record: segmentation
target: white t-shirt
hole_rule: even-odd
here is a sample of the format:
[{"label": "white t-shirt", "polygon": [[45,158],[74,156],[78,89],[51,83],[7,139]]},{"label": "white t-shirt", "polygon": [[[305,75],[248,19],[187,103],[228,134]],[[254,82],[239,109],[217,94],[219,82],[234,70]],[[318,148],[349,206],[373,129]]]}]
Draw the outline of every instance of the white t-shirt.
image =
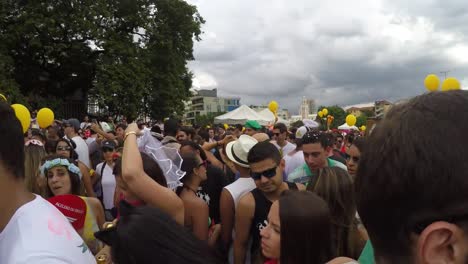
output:
[{"label": "white t-shirt", "polygon": [[75,142],[76,146],[76,148],[75,150],[78,155],[78,160],[85,164],[88,168],[91,168],[88,145],[86,143],[80,136],[76,136],[71,139]]},{"label": "white t-shirt", "polygon": [[51,204],[41,197],[36,195],[34,200],[21,206],[17,210],[4,229],[0,234],[0,264],[27,264],[31,263],[40,264],[57,264],[72,263],[81,264],[96,263],[95,259],[86,245],[62,213]]},{"label": "white t-shirt", "polygon": [[280,147],[277,143],[276,141],[272,141],[271,143],[275,145],[280,151],[282,155],[282,157],[284,157],[288,154],[296,149],[296,146],[293,144],[287,141],[287,143],[284,147]]},{"label": "white t-shirt", "polygon": [[297,152],[291,155],[287,155],[283,158],[285,161],[285,169],[284,171],[285,175],[289,175],[291,173],[297,168],[301,166],[305,163],[303,152],[304,151],[297,151]]},{"label": "white t-shirt", "polygon": [[[115,175],[114,177],[113,172],[113,168],[106,164],[104,168],[102,177],[101,182],[102,186],[103,196],[104,209],[109,210],[115,207],[114,204],[114,197],[116,185]],[[96,168],[95,172],[100,176],[104,162],[98,164]]]}]

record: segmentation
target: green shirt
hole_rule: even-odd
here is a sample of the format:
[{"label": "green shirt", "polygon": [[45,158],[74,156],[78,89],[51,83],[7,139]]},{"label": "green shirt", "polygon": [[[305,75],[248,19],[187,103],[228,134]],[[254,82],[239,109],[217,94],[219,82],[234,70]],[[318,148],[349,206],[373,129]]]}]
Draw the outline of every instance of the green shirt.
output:
[{"label": "green shirt", "polygon": [[358,260],[359,263],[362,264],[375,264],[374,253],[372,245],[370,241],[371,240],[368,240]]},{"label": "green shirt", "polygon": [[[300,183],[304,184],[308,183],[311,177],[316,175],[310,170],[310,169],[306,162],[305,164],[297,168],[291,173],[288,176],[288,181],[291,182]],[[346,171],[347,171],[347,167],[343,164],[334,160],[327,158],[328,167],[338,167]]]}]

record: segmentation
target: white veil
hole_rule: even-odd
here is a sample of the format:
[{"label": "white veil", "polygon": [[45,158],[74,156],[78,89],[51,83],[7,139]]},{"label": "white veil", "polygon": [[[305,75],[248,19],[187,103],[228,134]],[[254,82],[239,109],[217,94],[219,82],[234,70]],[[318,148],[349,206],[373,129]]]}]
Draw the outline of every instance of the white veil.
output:
[{"label": "white veil", "polygon": [[145,153],[151,156],[158,164],[164,173],[167,183],[168,187],[174,190],[180,185],[180,180],[186,173],[180,170],[182,162],[183,161],[177,149],[163,146],[160,141],[153,137],[149,131],[144,131],[143,135],[138,138],[138,147],[140,151]]}]

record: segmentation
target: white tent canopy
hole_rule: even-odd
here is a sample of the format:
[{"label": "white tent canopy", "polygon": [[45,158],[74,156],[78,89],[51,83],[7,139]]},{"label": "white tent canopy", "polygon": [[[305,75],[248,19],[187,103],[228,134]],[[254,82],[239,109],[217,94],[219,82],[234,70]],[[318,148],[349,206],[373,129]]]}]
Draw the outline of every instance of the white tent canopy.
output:
[{"label": "white tent canopy", "polygon": [[247,106],[246,105],[242,105],[236,109],[232,111],[217,117],[215,117],[214,123],[217,124],[229,124],[227,125],[243,124],[248,120],[255,120],[261,125],[267,125],[271,121],[269,120]]},{"label": "white tent canopy", "polygon": [[[257,113],[264,117],[268,120],[269,120],[269,124],[272,125],[274,123],[275,119],[275,117],[273,113],[272,113],[268,108],[264,109]],[[287,126],[289,125],[289,121],[282,119],[284,118],[278,117],[278,119],[277,123],[282,123],[286,125]]]},{"label": "white tent canopy", "polygon": [[355,126],[350,126],[345,123],[337,128],[340,130],[354,130],[359,131],[359,129]]}]

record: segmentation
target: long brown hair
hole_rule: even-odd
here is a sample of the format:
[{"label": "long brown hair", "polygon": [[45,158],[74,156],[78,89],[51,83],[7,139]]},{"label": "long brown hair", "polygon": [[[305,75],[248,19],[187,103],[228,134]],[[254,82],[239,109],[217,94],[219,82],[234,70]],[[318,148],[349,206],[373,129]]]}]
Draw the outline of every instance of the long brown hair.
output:
[{"label": "long brown hair", "polygon": [[324,263],[334,257],[333,245],[331,242],[331,218],[329,209],[326,203],[322,198],[315,194],[310,192],[287,191],[279,198],[279,210],[281,239],[280,260],[282,264],[309,263]]},{"label": "long brown hair", "polygon": [[326,201],[330,209],[332,221],[332,243],[336,256],[347,256],[353,258],[358,258],[365,243],[360,237],[357,226],[356,211],[356,206],[354,194],[352,178],[345,170],[337,167],[328,167],[320,169],[317,177],[312,177],[306,189],[315,193]]},{"label": "long brown hair", "polygon": [[39,175],[39,169],[41,165],[41,160],[46,156],[46,152],[43,146],[31,144],[24,147],[25,159],[24,163],[25,169],[25,185],[28,191],[38,194],[42,194],[37,183],[37,178]]}]

